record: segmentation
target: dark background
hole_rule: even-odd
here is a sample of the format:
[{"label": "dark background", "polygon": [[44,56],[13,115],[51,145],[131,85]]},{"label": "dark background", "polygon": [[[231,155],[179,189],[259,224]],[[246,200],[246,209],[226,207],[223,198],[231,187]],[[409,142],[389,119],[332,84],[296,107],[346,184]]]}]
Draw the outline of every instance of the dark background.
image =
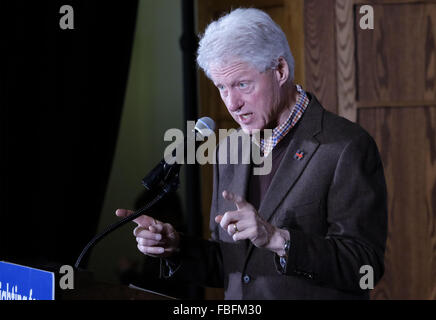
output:
[{"label": "dark background", "polygon": [[[95,233],[111,166],[124,97],[136,17],[137,1],[128,0],[120,5],[113,2],[77,1],[2,1],[0,5],[1,36],[0,147],[1,166],[0,171],[0,260],[36,262],[40,263],[57,262],[72,265],[83,247]],[[63,30],[59,27],[60,7],[70,4],[74,7],[74,30]]]}]

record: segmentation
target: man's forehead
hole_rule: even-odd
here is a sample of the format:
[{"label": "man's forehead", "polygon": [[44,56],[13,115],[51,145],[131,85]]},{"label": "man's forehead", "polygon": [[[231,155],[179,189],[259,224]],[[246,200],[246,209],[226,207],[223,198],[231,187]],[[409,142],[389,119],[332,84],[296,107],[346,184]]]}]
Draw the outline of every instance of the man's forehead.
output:
[{"label": "man's forehead", "polygon": [[234,61],[234,62],[223,64],[218,64],[216,63],[211,65],[209,69],[212,80],[224,78],[237,76],[247,74],[256,74],[260,72],[250,64],[246,62],[242,61]]}]

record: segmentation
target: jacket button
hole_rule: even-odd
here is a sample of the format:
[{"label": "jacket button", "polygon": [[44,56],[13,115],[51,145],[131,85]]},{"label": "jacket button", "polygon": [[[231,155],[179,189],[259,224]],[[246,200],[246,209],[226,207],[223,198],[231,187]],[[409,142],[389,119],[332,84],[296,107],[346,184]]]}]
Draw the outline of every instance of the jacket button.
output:
[{"label": "jacket button", "polygon": [[244,274],[243,281],[246,285],[247,284],[249,283],[251,279],[249,275],[246,274],[245,276]]}]

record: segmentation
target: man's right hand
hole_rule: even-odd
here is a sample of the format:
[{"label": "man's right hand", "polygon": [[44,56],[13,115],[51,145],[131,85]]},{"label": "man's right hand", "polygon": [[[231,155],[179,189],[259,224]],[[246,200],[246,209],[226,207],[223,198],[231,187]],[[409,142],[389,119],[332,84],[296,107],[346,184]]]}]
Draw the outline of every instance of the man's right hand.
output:
[{"label": "man's right hand", "polygon": [[[133,233],[136,238],[138,250],[144,254],[154,257],[168,257],[177,251],[179,247],[180,238],[178,233],[171,224],[161,222],[149,216],[143,215],[133,220],[137,225]],[[116,209],[116,216],[124,218],[134,213],[134,211],[123,209]]]}]

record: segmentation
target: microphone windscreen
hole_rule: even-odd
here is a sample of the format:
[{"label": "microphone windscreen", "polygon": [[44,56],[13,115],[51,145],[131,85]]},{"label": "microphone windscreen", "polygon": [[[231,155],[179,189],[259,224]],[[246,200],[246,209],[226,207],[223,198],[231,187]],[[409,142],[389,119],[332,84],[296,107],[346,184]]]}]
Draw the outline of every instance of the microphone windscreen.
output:
[{"label": "microphone windscreen", "polygon": [[214,120],[208,117],[203,117],[199,119],[198,119],[195,126],[195,130],[197,130],[202,136],[207,137],[213,133],[215,129],[215,124]]}]

